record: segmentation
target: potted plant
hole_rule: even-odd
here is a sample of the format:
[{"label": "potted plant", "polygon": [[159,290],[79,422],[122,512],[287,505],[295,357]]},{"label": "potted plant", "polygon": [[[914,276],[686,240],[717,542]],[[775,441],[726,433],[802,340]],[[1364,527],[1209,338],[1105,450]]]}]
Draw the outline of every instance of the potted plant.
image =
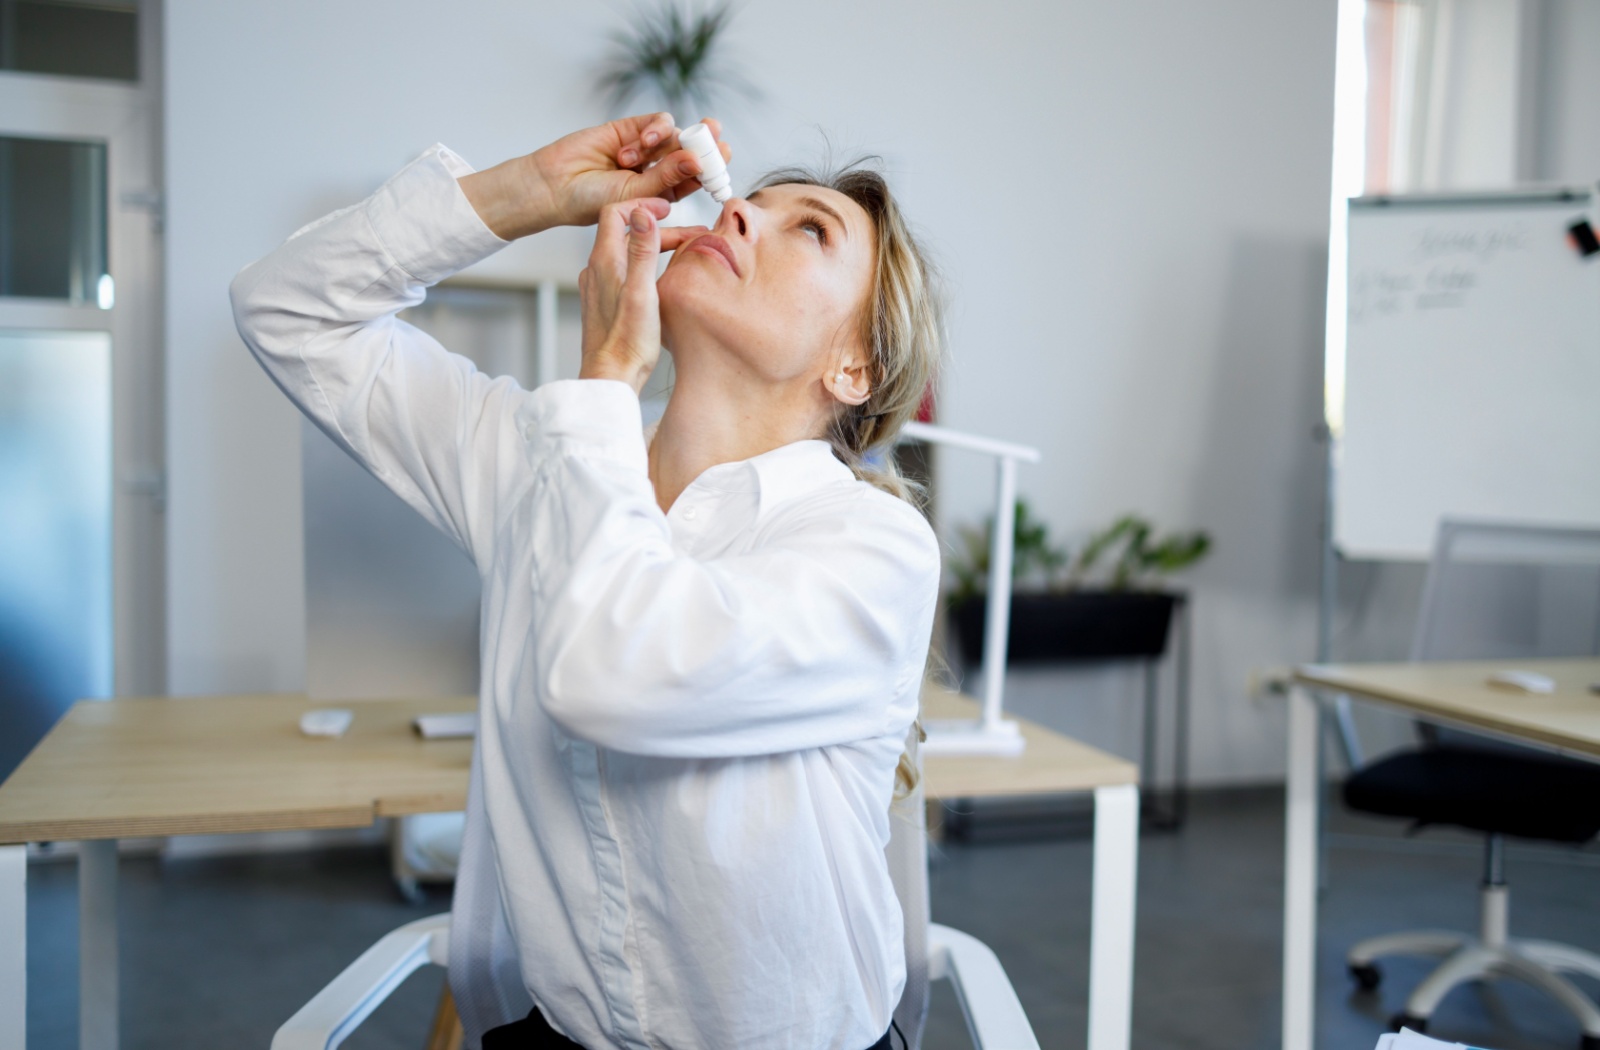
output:
[{"label": "potted plant", "polygon": [[725,59],[725,35],[734,14],[731,4],[726,2],[701,11],[679,6],[677,0],[668,0],[656,9],[640,8],[630,17],[628,28],[611,34],[612,47],[601,68],[597,85],[614,112],[621,114],[639,98],[647,105],[663,105],[686,123],[713,110],[728,92],[751,98],[758,93]]},{"label": "potted plant", "polygon": [[[1165,651],[1174,609],[1184,594],[1161,587],[1162,578],[1196,564],[1209,551],[1210,537],[1203,531],[1158,536],[1150,521],[1129,513],[1091,536],[1074,558],[1050,542],[1047,528],[1020,499],[1016,505],[1012,595],[1007,660],[1012,663],[1159,657]],[[986,594],[993,525],[992,517],[982,528],[962,528],[959,553],[949,562],[955,585],[948,598],[950,618],[964,663],[970,666],[981,662],[986,610]]]}]

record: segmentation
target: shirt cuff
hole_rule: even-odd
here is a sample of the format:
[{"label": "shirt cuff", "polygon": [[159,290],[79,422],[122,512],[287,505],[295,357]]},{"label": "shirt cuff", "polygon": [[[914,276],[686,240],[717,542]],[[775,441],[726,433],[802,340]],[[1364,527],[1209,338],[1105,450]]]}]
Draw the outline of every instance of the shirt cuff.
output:
[{"label": "shirt cuff", "polygon": [[437,143],[388,180],[366,203],[366,211],[373,230],[393,260],[417,281],[429,286],[489,256],[509,243],[495,235],[482,221],[455,180],[475,170],[451,150]]},{"label": "shirt cuff", "polygon": [[576,445],[585,454],[598,455],[618,461],[648,475],[648,457],[643,435],[641,411],[638,396],[628,384],[618,380],[579,379],[554,381],[539,386],[529,397],[529,437],[536,444],[547,445],[552,452],[560,445],[570,452]]}]

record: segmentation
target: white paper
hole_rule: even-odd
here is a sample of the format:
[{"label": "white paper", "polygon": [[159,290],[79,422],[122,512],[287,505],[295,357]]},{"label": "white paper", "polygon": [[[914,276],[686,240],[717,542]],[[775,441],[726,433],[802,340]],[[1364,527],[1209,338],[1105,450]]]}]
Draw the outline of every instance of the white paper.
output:
[{"label": "white paper", "polygon": [[1473,1050],[1460,1043],[1441,1041],[1404,1028],[1398,1033],[1392,1033],[1381,1036],[1374,1050]]}]

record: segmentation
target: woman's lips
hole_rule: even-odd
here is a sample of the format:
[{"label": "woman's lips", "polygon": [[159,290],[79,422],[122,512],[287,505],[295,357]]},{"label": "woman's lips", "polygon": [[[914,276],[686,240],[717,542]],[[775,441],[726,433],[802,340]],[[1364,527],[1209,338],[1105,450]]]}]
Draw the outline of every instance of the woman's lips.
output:
[{"label": "woman's lips", "polygon": [[737,277],[742,275],[731,246],[725,239],[715,234],[706,234],[693,240],[684,250],[697,251],[722,260]]}]

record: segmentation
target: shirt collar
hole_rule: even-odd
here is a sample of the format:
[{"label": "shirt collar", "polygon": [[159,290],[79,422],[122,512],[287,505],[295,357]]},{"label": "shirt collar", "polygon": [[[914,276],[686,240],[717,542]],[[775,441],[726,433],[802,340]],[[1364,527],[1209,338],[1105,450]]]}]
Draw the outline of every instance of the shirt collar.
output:
[{"label": "shirt collar", "polygon": [[[854,479],[854,474],[834,453],[830,443],[819,439],[808,439],[790,443],[742,461],[719,464],[707,469],[690,484],[689,489],[704,488],[722,492],[747,492],[754,489],[759,493],[758,517],[780,504],[803,496],[826,485]],[[653,440],[658,424],[653,423],[644,430],[646,446]]]},{"label": "shirt collar", "polygon": [[804,496],[826,485],[854,479],[854,474],[834,453],[830,444],[824,440],[812,439],[792,443],[766,452],[747,461],[754,469],[759,480],[761,516],[781,503]]}]

